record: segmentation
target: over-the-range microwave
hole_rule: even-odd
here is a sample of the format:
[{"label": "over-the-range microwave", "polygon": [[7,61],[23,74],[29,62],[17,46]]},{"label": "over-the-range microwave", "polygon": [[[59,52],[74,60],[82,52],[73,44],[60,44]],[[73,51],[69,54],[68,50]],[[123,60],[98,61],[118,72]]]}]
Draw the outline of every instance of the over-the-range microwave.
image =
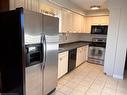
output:
[{"label": "over-the-range microwave", "polygon": [[92,25],[91,28],[91,34],[100,34],[107,35],[108,27],[108,25]]}]

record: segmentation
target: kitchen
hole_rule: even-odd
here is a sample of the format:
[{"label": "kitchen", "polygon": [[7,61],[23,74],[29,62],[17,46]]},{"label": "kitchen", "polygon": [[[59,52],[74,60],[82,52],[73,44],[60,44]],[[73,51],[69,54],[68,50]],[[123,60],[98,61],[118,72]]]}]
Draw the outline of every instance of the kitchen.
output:
[{"label": "kitchen", "polygon": [[[10,9],[15,9],[15,8],[24,6],[27,9],[35,11],[42,13],[46,15],[54,16],[59,18],[59,45],[60,43],[58,62],[58,78],[60,78],[60,80],[65,77],[72,73],[79,68],[82,68],[83,65],[88,71],[92,69],[92,67],[97,68],[103,73],[103,72],[108,75],[118,79],[123,79],[124,77],[124,68],[126,52],[126,44],[121,43],[126,40],[126,33],[124,30],[127,28],[125,27],[126,23],[124,19],[126,14],[126,12],[124,12],[126,7],[122,5],[124,5],[126,1],[123,0],[123,2],[118,0],[114,3],[113,1],[110,1],[109,8],[109,10],[107,11],[92,12],[91,11],[84,14],[84,12],[74,4],[80,2],[75,0],[72,4],[72,0],[71,0],[71,4],[70,1],[64,0],[65,1],[59,0],[48,0],[50,1],[41,0],[41,3],[40,3],[33,1],[34,2],[30,4],[32,5],[21,3],[22,0],[21,1],[17,1],[15,0],[15,4],[13,6],[13,2],[11,2],[10,7]],[[108,35],[103,34],[91,34],[91,25],[108,25]],[[101,46],[100,47],[102,48],[96,48],[97,50],[96,52],[94,51],[96,50],[91,48],[94,52],[91,53],[94,55],[98,55],[95,53],[99,53],[99,57],[101,55],[106,55],[99,58],[98,57],[98,56],[91,56],[96,58],[91,59],[91,57],[89,54],[89,45],[92,47],[93,46],[98,45],[99,42]],[[92,63],[100,63],[101,65],[87,64],[87,61],[92,61]],[[84,62],[86,62],[86,65],[91,68],[89,70],[85,66]],[[98,58],[100,60],[92,60]],[[94,43],[90,45],[91,41]],[[117,4],[120,7],[116,7]],[[95,72],[100,72],[96,70],[95,70]],[[103,67],[102,65],[104,65],[104,70]],[[121,10],[123,10],[122,12],[121,14]],[[26,3],[30,3],[30,0],[29,2]],[[103,47],[102,45],[103,42]],[[105,49],[106,46],[106,51]],[[83,94],[78,94],[81,95]],[[122,94],[117,94],[120,95]]]}]

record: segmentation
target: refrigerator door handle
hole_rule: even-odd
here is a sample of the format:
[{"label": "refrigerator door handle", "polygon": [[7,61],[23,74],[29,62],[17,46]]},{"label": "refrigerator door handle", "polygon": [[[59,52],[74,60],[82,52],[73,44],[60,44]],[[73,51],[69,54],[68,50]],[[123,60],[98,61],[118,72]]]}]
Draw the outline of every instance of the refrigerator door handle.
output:
[{"label": "refrigerator door handle", "polygon": [[46,43],[46,35],[44,35],[44,62],[43,60],[44,64],[43,68],[45,68],[46,62],[46,54],[47,50]]},{"label": "refrigerator door handle", "polygon": [[41,65],[41,66],[44,70],[45,66],[46,60],[46,39],[45,34],[42,34],[42,38],[41,38],[43,50],[42,49],[43,55],[42,53],[43,57],[43,61]]}]

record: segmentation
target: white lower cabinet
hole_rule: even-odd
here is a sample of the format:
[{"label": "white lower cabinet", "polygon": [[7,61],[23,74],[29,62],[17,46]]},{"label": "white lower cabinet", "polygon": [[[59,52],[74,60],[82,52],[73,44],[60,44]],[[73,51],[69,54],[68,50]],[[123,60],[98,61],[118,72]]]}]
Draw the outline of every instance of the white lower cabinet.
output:
[{"label": "white lower cabinet", "polygon": [[60,53],[58,55],[58,78],[62,77],[62,76],[68,72],[68,51]]},{"label": "white lower cabinet", "polygon": [[83,62],[87,61],[88,57],[88,45],[86,46],[84,46],[77,48],[77,52],[76,61],[76,67],[83,63]]},{"label": "white lower cabinet", "polygon": [[82,54],[81,51],[82,47],[78,48],[77,47],[77,51],[76,62],[76,67],[80,65],[81,63],[81,58],[82,60],[81,55]]}]

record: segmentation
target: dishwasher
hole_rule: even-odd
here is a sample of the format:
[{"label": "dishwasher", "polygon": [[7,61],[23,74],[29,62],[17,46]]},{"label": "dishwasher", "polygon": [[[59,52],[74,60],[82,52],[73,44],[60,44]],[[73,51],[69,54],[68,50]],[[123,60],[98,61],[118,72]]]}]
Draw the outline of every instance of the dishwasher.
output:
[{"label": "dishwasher", "polygon": [[76,57],[77,49],[73,49],[69,50],[68,63],[68,73],[75,69],[76,65]]}]

